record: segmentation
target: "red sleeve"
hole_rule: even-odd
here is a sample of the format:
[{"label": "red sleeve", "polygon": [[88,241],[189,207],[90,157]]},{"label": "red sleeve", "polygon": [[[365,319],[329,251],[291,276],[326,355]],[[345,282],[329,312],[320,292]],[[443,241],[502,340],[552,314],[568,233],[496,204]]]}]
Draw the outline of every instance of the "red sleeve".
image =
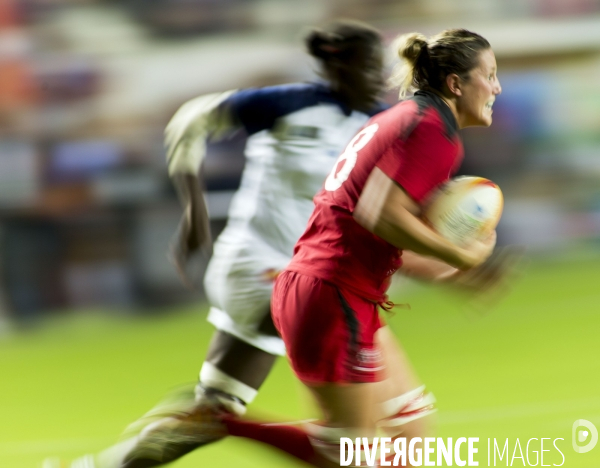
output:
[{"label": "red sleeve", "polygon": [[442,121],[429,119],[424,116],[406,139],[398,138],[383,154],[376,165],[389,177],[401,186],[416,202],[421,203],[431,191],[451,177],[456,168],[461,146],[458,138],[452,142],[446,134]]}]

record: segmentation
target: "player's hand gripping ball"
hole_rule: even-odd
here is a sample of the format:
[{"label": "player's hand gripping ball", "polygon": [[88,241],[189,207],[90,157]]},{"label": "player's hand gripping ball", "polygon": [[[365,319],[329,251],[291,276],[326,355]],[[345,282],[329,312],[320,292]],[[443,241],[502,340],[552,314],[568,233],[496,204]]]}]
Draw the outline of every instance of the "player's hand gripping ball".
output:
[{"label": "player's hand gripping ball", "polygon": [[429,200],[425,207],[423,215],[426,222],[441,235],[452,242],[460,246],[467,246],[476,240],[482,240],[488,237],[495,229],[501,217],[503,208],[503,196],[499,187],[489,179],[473,176],[463,176],[452,179],[440,187]]}]

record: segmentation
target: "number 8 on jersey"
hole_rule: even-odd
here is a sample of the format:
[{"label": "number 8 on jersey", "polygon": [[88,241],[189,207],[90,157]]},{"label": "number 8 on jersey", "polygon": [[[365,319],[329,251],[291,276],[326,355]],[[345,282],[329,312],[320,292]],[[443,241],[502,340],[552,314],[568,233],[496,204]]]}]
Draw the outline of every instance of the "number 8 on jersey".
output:
[{"label": "number 8 on jersey", "polygon": [[359,132],[355,136],[350,142],[342,154],[338,158],[331,172],[327,178],[324,185],[325,190],[330,191],[334,191],[341,187],[344,181],[348,179],[350,173],[355,166],[359,150],[365,147],[379,128],[379,124],[373,124],[366,127]]}]

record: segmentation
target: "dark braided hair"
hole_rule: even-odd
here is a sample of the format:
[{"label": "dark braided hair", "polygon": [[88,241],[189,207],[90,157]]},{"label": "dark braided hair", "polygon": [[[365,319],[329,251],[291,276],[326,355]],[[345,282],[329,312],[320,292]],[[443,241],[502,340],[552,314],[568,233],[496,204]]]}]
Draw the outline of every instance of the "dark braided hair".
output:
[{"label": "dark braided hair", "polygon": [[377,97],[383,86],[383,79],[382,40],[380,34],[373,28],[365,23],[351,20],[336,20],[322,27],[311,30],[304,40],[309,53],[319,61],[322,67],[322,75],[330,82],[332,90],[337,93],[340,99],[353,108],[364,110],[372,106],[376,101]]}]

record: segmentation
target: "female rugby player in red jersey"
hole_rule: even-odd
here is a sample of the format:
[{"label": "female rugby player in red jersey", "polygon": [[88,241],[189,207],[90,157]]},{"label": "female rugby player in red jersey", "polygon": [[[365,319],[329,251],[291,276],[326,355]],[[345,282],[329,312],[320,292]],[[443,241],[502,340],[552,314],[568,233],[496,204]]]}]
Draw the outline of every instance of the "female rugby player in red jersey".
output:
[{"label": "female rugby player in red jersey", "polygon": [[[387,303],[386,292],[391,275],[402,266],[404,248],[424,257],[410,255],[405,268],[428,273],[430,277],[468,270],[484,263],[494,248],[495,236],[466,248],[457,247],[433,231],[419,219],[422,203],[434,189],[450,178],[460,163],[463,151],[458,129],[470,126],[489,126],[492,122],[492,106],[501,89],[496,73],[496,59],[488,41],[476,34],[462,29],[446,30],[428,40],[418,33],[403,36],[398,53],[407,63],[398,76],[401,97],[411,88],[416,88],[415,95],[371,119],[349,144],[315,198],[315,209],[304,234],[297,243],[292,261],[277,280],[272,300],[272,312],[275,323],[284,340],[290,362],[296,374],[313,394],[323,412],[323,421],[300,428],[270,425],[225,418],[227,433],[261,441],[279,448],[315,466],[340,466],[340,437],[373,437],[378,427],[384,429],[387,435],[411,438],[427,436],[435,399],[424,389],[390,331],[381,322],[377,307]],[[428,268],[439,260],[447,264],[447,269]]]},{"label": "female rugby player in red jersey", "polygon": [[382,326],[376,306],[386,302],[385,294],[391,276],[402,264],[402,248],[438,259],[462,271],[483,263],[493,250],[495,238],[476,243],[467,249],[457,247],[427,227],[419,218],[421,204],[434,189],[449,178],[459,166],[463,148],[457,130],[469,126],[489,126],[492,122],[492,106],[501,89],[496,73],[495,57],[487,40],[467,30],[448,30],[429,40],[418,34],[406,35],[399,53],[409,64],[409,72],[401,76],[400,91],[403,95],[411,84],[417,89],[415,96],[372,118],[342,154],[315,200],[316,206],[306,231],[297,244],[292,261],[278,279],[274,291],[272,314],[286,345],[291,365],[300,379],[314,394],[326,417],[322,426],[313,425],[310,430],[315,440],[337,442],[333,453],[315,449],[315,454],[339,461],[339,437],[374,436],[377,425],[385,426],[390,434],[409,438],[426,435],[427,417],[433,410],[433,397],[425,393],[398,345],[387,328]]}]

